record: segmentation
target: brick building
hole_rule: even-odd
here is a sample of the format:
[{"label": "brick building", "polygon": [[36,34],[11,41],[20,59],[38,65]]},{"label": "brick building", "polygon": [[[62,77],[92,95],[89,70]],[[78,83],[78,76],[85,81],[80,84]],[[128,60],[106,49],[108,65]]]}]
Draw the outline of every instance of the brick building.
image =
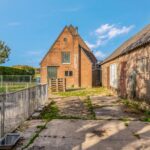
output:
[{"label": "brick building", "polygon": [[49,78],[66,78],[66,83],[67,87],[92,87],[93,80],[92,69],[96,66],[97,60],[90,49],[89,48],[85,43],[78,33],[78,29],[71,25],[65,27],[56,40],[47,53],[44,57],[40,64],[41,66],[41,82],[43,83],[47,83]]},{"label": "brick building", "polygon": [[147,99],[150,103],[150,50],[150,25],[148,25],[142,30],[124,43],[118,48],[105,60],[101,63],[102,73],[102,85],[105,87],[111,88],[116,90],[120,96],[125,97],[137,98],[142,99]]}]

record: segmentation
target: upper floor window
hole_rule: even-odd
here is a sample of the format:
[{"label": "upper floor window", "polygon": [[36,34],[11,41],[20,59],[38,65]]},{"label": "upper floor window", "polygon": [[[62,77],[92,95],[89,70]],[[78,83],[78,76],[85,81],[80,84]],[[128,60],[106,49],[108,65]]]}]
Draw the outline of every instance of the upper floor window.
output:
[{"label": "upper floor window", "polygon": [[141,59],[137,59],[137,71],[140,73],[144,73],[149,71],[148,60],[148,58],[139,58]]},{"label": "upper floor window", "polygon": [[70,52],[62,52],[62,63],[65,64],[70,64]]},{"label": "upper floor window", "polygon": [[67,38],[64,38],[64,42],[67,43]]}]

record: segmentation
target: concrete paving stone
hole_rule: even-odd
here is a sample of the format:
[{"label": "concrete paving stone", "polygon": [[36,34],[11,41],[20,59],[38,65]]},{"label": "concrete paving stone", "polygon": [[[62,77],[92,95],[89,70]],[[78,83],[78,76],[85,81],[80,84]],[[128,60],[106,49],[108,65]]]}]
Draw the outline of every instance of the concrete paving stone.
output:
[{"label": "concrete paving stone", "polygon": [[102,106],[109,105],[110,106],[115,105],[119,105],[119,98],[115,96],[91,96],[90,98],[92,102],[93,105],[98,106]]},{"label": "concrete paving stone", "polygon": [[[43,130],[40,134],[39,136],[30,147],[31,150],[34,147],[45,147],[42,149],[47,150],[98,150],[102,149],[103,150],[132,150],[139,149],[143,147],[147,150],[150,145],[150,143],[148,143],[150,139],[150,133],[146,140],[141,137],[141,139],[137,139],[132,133],[132,130],[124,125],[124,122],[116,120],[109,121],[99,120],[53,120],[47,124],[47,129]],[[146,125],[148,129],[149,127],[150,129],[150,124],[146,124],[140,122],[136,122],[134,123],[130,122],[129,127],[135,126],[136,130],[140,132],[140,131],[144,130],[145,126]],[[103,134],[98,134],[102,132],[103,130]]]},{"label": "concrete paving stone", "polygon": [[33,113],[31,117],[32,119],[36,119],[39,118],[40,114],[40,112],[37,112]]},{"label": "concrete paving stone", "polygon": [[128,115],[123,112],[121,107],[119,106],[107,106],[103,107],[94,109],[95,115],[96,113],[96,117],[97,119],[104,118],[114,118],[114,119],[118,118],[118,119],[123,117],[127,117]]},{"label": "concrete paving stone", "polygon": [[35,133],[38,129],[37,130],[37,126],[41,125],[40,126],[45,124],[45,121],[41,120],[37,119],[39,120],[29,120],[23,123],[17,130],[17,132],[19,132],[22,138],[21,142],[20,140],[19,142],[14,149],[15,150],[21,150],[21,148],[22,146],[27,144],[30,139]]}]

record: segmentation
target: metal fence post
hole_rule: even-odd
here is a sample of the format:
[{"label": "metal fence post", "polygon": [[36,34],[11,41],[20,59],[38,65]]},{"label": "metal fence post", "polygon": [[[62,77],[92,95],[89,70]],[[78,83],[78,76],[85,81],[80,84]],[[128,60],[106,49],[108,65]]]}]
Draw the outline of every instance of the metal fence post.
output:
[{"label": "metal fence post", "polygon": [[8,89],[7,88],[7,84],[6,86],[6,91],[4,95],[4,97],[2,101],[1,114],[1,137],[3,137],[5,133],[5,103],[7,96]]},{"label": "metal fence post", "polygon": [[1,83],[1,89],[3,85],[3,76],[1,74],[1,81],[0,85]]},{"label": "metal fence post", "polygon": [[4,96],[2,100],[1,113],[1,137],[3,137],[5,133],[4,128],[5,130],[5,104],[6,94],[4,94]]}]

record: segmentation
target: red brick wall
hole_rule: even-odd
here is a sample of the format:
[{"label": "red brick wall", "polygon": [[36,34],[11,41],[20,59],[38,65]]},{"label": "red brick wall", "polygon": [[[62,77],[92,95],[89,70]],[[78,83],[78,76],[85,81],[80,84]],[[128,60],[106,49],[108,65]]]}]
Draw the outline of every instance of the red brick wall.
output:
[{"label": "red brick wall", "polygon": [[[41,83],[47,83],[47,66],[58,66],[57,77],[60,78],[66,78],[66,83],[67,87],[72,87],[70,86],[79,87],[79,81],[81,77],[80,78],[79,70],[80,66],[79,61],[79,42],[83,45],[81,46],[85,46],[83,42],[81,42],[80,38],[77,36],[72,36],[68,30],[67,27],[57,40],[50,51],[43,60],[41,64]],[[82,56],[84,62],[80,65],[82,65],[82,71],[83,71],[82,76],[85,74],[87,79],[85,79],[82,77],[82,82],[84,82],[80,85],[85,87],[86,86],[91,86],[91,84],[89,80],[91,80],[91,76],[89,72],[91,70],[87,68],[89,67],[90,69],[91,64],[86,56]],[[61,52],[63,51],[69,51],[71,55],[71,63],[69,64],[62,64],[61,59]],[[69,70],[67,71],[73,71],[73,76],[69,77],[65,77],[65,71]],[[67,38],[67,43],[64,42],[64,38]],[[85,66],[83,66],[84,63]],[[87,82],[85,81],[87,80]],[[87,72],[89,73],[86,73]]]},{"label": "red brick wall", "polygon": [[89,59],[87,59],[87,57],[83,51],[81,51],[81,87],[92,87],[92,65]]},{"label": "red brick wall", "polygon": [[[136,50],[132,52],[122,56],[105,64],[102,65],[102,86],[107,87],[108,87],[107,82],[108,78],[107,67],[114,63],[118,64],[118,71],[117,69],[118,79],[119,80],[118,82],[119,84],[121,77],[121,63],[123,62],[127,62],[125,70],[126,74],[126,81],[125,79],[126,86],[125,84],[126,88],[127,96],[128,94],[130,89],[129,88],[129,77],[134,68],[136,68],[137,64],[137,59],[143,58],[146,57],[149,59],[149,71],[146,73],[138,73],[137,71],[136,82],[136,94],[137,98],[143,99],[147,99],[150,98],[150,45],[147,45],[147,46],[139,48]],[[118,91],[121,91],[122,86],[118,86]]]}]

